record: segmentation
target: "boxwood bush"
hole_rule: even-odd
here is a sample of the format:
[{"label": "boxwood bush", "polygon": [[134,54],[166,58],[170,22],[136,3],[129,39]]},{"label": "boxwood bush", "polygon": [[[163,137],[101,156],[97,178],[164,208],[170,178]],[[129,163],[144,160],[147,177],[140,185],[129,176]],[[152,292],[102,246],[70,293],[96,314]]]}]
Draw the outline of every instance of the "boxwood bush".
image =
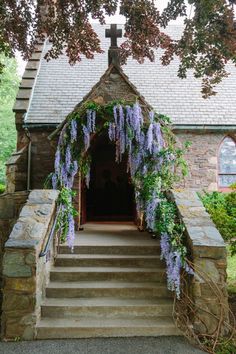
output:
[{"label": "boxwood bush", "polygon": [[210,214],[213,221],[224,239],[230,246],[230,250],[232,255],[236,254],[236,189],[234,186],[233,191],[229,193],[215,192],[207,193],[201,194],[200,197],[206,209]]}]

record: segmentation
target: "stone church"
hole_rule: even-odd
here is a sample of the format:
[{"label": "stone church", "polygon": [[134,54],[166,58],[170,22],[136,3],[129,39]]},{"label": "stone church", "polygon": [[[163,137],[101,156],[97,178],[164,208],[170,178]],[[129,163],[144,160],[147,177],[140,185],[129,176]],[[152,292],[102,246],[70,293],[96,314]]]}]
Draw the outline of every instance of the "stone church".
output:
[{"label": "stone church", "polygon": [[[92,154],[91,178],[94,186],[92,197],[88,190],[85,198],[76,202],[82,205],[84,229],[77,232],[74,244],[74,253],[64,244],[60,243],[56,225],[58,216],[58,190],[43,189],[46,178],[53,170],[58,131],[66,117],[81,102],[96,100],[101,104],[120,99],[134,102],[137,97],[142,104],[170,117],[173,123],[173,130],[180,142],[191,141],[191,146],[186,156],[190,171],[180,189],[171,192],[170,196],[176,205],[180,221],[185,227],[186,246],[195,271],[203,269],[208,276],[194,276],[189,279],[186,286],[196,310],[193,315],[189,307],[191,318],[190,333],[225,333],[229,317],[226,283],[226,248],[223,240],[200,201],[195,190],[227,190],[232,182],[236,182],[236,99],[236,67],[229,67],[231,74],[218,88],[218,95],[205,101],[200,94],[200,83],[190,74],[186,80],[177,79],[178,61],[174,61],[168,67],[163,67],[158,60],[152,63],[146,62],[141,65],[131,59],[121,68],[119,64],[119,51],[116,41],[120,33],[113,24],[106,33],[107,26],[95,25],[104,53],[95,56],[94,60],[84,60],[71,67],[66,56],[46,62],[44,56],[50,46],[50,42],[39,43],[27,64],[14,107],[17,133],[17,150],[7,162],[7,192],[0,197],[0,277],[1,337],[8,340],[64,338],[108,337],[181,335],[182,328],[172,319],[174,299],[166,284],[166,267],[160,256],[160,240],[152,238],[148,232],[139,232],[134,224],[134,208],[131,188],[113,198],[112,182],[127,188],[128,182],[120,172],[126,168],[111,163],[111,156],[115,152],[99,139]],[[99,195],[99,189],[104,179],[111,190]],[[177,25],[167,29],[174,36],[178,36],[181,30]],[[81,191],[83,181],[77,179],[74,188]],[[115,33],[110,47],[110,37]],[[218,331],[219,321],[222,325]]]},{"label": "stone church", "polygon": [[[188,141],[192,142],[186,157],[189,167],[189,175],[185,179],[182,186],[190,189],[226,190],[236,179],[236,148],[235,144],[236,120],[236,67],[230,64],[228,70],[232,74],[217,87],[218,94],[208,99],[203,99],[201,95],[201,81],[196,79],[189,73],[187,79],[183,80],[177,77],[178,65],[178,59],[174,60],[169,66],[162,66],[157,56],[156,61],[139,64],[131,58],[122,68],[123,72],[135,87],[139,95],[143,96],[147,103],[159,113],[169,116],[173,124],[173,130],[181,142]],[[16,116],[16,128],[18,133],[17,144],[17,151],[9,161],[7,165],[8,185],[8,191],[17,191],[27,189],[41,188],[48,174],[53,171],[54,145],[47,138],[101,78],[108,66],[107,54],[110,44],[110,39],[105,37],[105,26],[95,25],[95,29],[99,36],[104,53],[95,55],[94,60],[84,59],[74,66],[70,66],[66,56],[62,56],[58,59],[47,62],[43,58],[51,44],[48,42],[38,45],[32,57],[27,64],[22,80],[14,108]],[[178,37],[181,32],[181,26],[169,26],[168,31],[173,38]],[[119,38],[119,44],[123,38]]]}]

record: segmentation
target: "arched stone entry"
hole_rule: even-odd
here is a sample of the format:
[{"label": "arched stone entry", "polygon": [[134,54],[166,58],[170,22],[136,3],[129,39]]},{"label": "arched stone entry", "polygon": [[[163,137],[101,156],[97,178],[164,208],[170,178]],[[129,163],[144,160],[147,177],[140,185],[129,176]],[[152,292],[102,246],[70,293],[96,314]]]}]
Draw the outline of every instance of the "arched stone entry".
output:
[{"label": "arched stone entry", "polygon": [[127,171],[127,157],[123,159],[121,163],[117,163],[115,160],[115,145],[108,140],[107,132],[94,138],[91,145],[90,152],[92,161],[91,162],[91,168],[89,188],[84,188],[83,206],[86,221],[130,221],[134,220],[135,213],[134,200],[134,192],[130,177]]}]

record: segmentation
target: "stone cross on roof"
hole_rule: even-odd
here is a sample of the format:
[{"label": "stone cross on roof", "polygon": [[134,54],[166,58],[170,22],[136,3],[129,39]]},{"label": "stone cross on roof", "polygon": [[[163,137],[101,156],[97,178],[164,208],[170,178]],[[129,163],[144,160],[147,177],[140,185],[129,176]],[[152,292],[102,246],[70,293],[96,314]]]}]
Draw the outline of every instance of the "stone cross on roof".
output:
[{"label": "stone cross on roof", "polygon": [[117,25],[115,24],[111,24],[110,29],[106,29],[105,32],[106,39],[107,38],[111,38],[111,47],[118,47],[117,44],[117,38],[121,38],[122,36],[122,31],[121,29],[117,29]]},{"label": "stone cross on roof", "polygon": [[120,66],[120,50],[117,44],[117,38],[121,38],[122,36],[122,31],[121,29],[117,29],[117,25],[115,24],[111,24],[110,29],[106,29],[105,32],[106,39],[107,38],[111,38],[111,45],[108,52],[108,62],[109,66],[112,64],[116,66]]}]

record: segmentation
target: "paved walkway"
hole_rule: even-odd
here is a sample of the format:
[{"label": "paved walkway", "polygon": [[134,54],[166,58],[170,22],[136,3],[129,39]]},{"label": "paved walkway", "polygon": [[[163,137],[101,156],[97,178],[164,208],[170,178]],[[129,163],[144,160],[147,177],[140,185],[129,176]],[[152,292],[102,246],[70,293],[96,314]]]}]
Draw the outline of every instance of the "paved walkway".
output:
[{"label": "paved walkway", "polygon": [[55,340],[26,342],[16,342],[0,343],[0,353],[3,354],[203,354],[203,352],[192,346],[184,339],[180,337],[159,337],[155,338],[151,337],[138,337],[134,338],[104,338],[90,339],[68,340]]}]

